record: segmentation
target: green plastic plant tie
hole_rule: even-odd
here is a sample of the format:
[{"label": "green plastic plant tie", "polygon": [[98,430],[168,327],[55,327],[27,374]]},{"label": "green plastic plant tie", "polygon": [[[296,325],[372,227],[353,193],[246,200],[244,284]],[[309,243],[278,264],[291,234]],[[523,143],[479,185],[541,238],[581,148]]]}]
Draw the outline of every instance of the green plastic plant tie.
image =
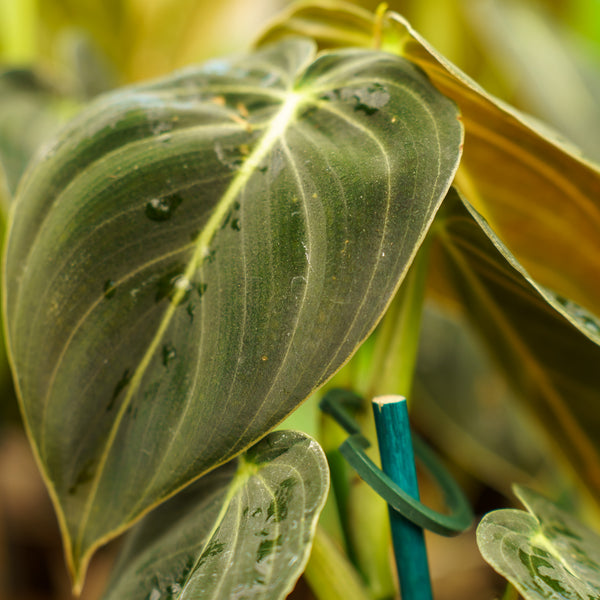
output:
[{"label": "green plastic plant tie", "polygon": [[[372,405],[383,471],[399,486],[414,499],[419,500],[419,492],[406,399],[401,396],[382,396],[374,399]],[[423,529],[389,506],[389,514],[395,558],[402,600],[432,600],[431,582]]]},{"label": "green plastic plant tie", "polygon": [[414,498],[398,485],[369,458],[364,451],[371,443],[360,433],[360,429],[355,420],[348,414],[341,401],[344,394],[356,398],[356,394],[342,390],[333,390],[324,396],[320,405],[322,411],[332,416],[351,436],[338,449],[362,479],[380,495],[393,509],[418,526],[444,536],[454,536],[469,528],[473,520],[473,514],[470,506],[456,482],[443,466],[429,447],[413,431],[412,438],[414,454],[434,479],[442,491],[449,513],[441,513],[433,510]]}]

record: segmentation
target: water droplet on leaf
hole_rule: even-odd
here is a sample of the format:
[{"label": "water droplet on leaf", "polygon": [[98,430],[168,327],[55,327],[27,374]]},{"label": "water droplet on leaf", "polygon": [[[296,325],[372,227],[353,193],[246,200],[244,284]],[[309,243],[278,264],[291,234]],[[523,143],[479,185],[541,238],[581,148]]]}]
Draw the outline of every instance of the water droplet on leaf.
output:
[{"label": "water droplet on leaf", "polygon": [[125,369],[125,370],[121,378],[116,385],[114,389],[113,394],[109,403],[106,409],[108,412],[113,408],[116,400],[121,393],[130,382],[132,377],[130,373],[130,369]]},{"label": "water droplet on leaf", "polygon": [[207,289],[207,284],[203,283],[199,283],[197,284],[196,285],[196,289],[198,294],[200,298],[203,296]]},{"label": "water droplet on leaf", "polygon": [[186,311],[192,322],[194,318],[195,304],[192,302],[188,302],[186,309]]},{"label": "water droplet on leaf", "polygon": [[114,281],[112,280],[107,280],[104,284],[103,289],[104,293],[104,297],[107,299],[111,299],[115,294],[117,289]]},{"label": "water droplet on leaf", "polygon": [[154,198],[147,202],[145,206],[145,214],[151,220],[159,222],[169,220],[177,208],[183,200],[181,196],[177,194],[172,194],[170,195],[158,198]]},{"label": "water droplet on leaf", "polygon": [[167,273],[158,280],[155,301],[159,302],[167,297],[174,305],[179,305],[187,301],[193,288],[192,284],[184,274],[184,265],[180,265]]},{"label": "water droplet on leaf", "polygon": [[171,596],[175,596],[181,593],[182,589],[181,585],[177,583],[173,583],[167,587],[167,591]]},{"label": "water droplet on leaf", "polygon": [[[222,165],[233,171],[238,170],[244,162],[246,154],[242,153],[240,150],[240,146],[226,146],[216,141],[214,148],[216,156]],[[245,149],[249,150],[247,145],[245,145]]]},{"label": "water droplet on leaf", "polygon": [[162,350],[162,360],[164,367],[168,367],[171,362],[175,359],[177,355],[175,347],[170,344],[164,344]]}]

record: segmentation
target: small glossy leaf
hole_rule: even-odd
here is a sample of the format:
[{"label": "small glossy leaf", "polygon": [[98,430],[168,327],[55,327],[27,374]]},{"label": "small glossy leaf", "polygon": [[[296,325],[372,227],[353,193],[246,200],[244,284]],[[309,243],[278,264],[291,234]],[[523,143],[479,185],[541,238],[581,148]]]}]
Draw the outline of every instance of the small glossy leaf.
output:
[{"label": "small glossy leaf", "polygon": [[481,215],[452,190],[444,204],[444,212],[434,226],[438,239],[431,252],[437,266],[432,284],[440,294],[452,298],[455,305],[464,307],[465,315],[483,338],[489,351],[526,407],[544,427],[547,436],[556,452],[568,458],[574,474],[597,498],[600,493],[600,412],[599,408],[600,372],[600,321],[581,307],[553,293],[537,283],[502,243]]},{"label": "small glossy leaf", "polygon": [[439,94],[420,71],[404,59],[374,51],[348,50],[316,56],[313,42],[297,38],[232,61],[215,61],[162,81],[116,93],[98,100],[72,124],[21,185],[9,237],[5,272],[8,341],[25,419],[58,509],[70,565],[79,583],[92,550],[200,475],[238,454],[276,425],[347,360],[376,324],[402,279],[451,181],[459,159],[462,133],[455,105]]},{"label": "small glossy leaf", "polygon": [[[546,127],[489,94],[433,48],[398,14],[391,12],[376,17],[349,4],[331,0],[322,8],[305,3],[288,12],[271,24],[260,40],[274,40],[292,33],[299,34],[309,30],[322,48],[356,45],[360,39],[369,38],[363,45],[380,47],[411,60],[423,69],[437,88],[458,103],[465,127],[465,146],[456,184],[475,208],[484,215],[496,233],[536,280],[600,315],[600,172],[596,166],[582,159],[579,152]],[[342,12],[354,25],[349,29],[342,25],[333,33]]]},{"label": "small glossy leaf", "polygon": [[302,433],[290,431],[279,431],[270,434],[244,455],[209,474],[145,517],[131,533],[108,585],[104,600],[145,600],[149,598],[178,600],[215,599],[277,600],[288,595],[307,562],[317,521],[327,495],[329,477],[326,459],[318,444]]},{"label": "small glossy leaf", "polygon": [[512,509],[504,509],[488,513],[480,523],[477,530],[477,542],[484,559],[516,587],[526,600],[597,600],[600,596],[600,536],[543,496],[527,488],[516,487],[515,491],[530,513]]}]

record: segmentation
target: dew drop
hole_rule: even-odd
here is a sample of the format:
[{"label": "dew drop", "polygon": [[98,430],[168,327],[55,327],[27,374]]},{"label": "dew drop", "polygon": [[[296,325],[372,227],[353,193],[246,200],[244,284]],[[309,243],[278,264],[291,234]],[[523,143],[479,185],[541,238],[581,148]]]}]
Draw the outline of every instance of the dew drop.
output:
[{"label": "dew drop", "polygon": [[111,299],[115,294],[117,289],[114,281],[112,280],[107,280],[104,284],[103,288],[104,294],[105,299]]},{"label": "dew drop", "polygon": [[157,281],[157,290],[154,301],[159,302],[167,297],[174,305],[179,305],[187,301],[193,288],[192,284],[184,274],[185,267],[181,265],[168,272]]},{"label": "dew drop", "polygon": [[201,299],[207,289],[207,284],[203,283],[197,283],[196,286],[196,290],[198,294],[198,295]]},{"label": "dew drop", "polygon": [[192,322],[194,318],[195,304],[192,302],[188,302],[186,309],[186,311]]},{"label": "dew drop", "polygon": [[159,222],[169,220],[182,201],[182,197],[177,194],[173,194],[158,198],[154,198],[147,202],[145,206],[145,214],[149,219]]},{"label": "dew drop", "polygon": [[110,401],[107,406],[106,411],[110,411],[114,406],[116,400],[121,393],[130,382],[132,377],[131,373],[129,368],[125,370],[121,378],[118,382],[115,387]]},{"label": "dew drop", "polygon": [[261,358],[262,361],[264,362],[268,361],[268,357],[267,355],[263,355]]},{"label": "dew drop", "polygon": [[229,210],[221,226],[221,229],[223,229],[228,225],[232,215],[233,210]]},{"label": "dew drop", "polygon": [[247,154],[243,154],[242,150],[247,149],[249,153],[248,145],[242,145],[246,147],[236,146],[227,146],[217,142],[214,147],[215,153],[220,163],[224,166],[233,171],[238,170],[242,165]]},{"label": "dew drop", "polygon": [[177,583],[173,583],[167,587],[167,592],[172,596],[179,595],[182,591],[182,587],[181,585]]},{"label": "dew drop", "polygon": [[191,283],[184,275],[180,275],[174,278],[173,283],[172,292],[168,295],[171,302],[178,305],[184,302],[188,299],[193,287]]},{"label": "dew drop", "polygon": [[168,367],[171,362],[177,357],[176,348],[170,344],[165,344],[162,348],[162,360],[164,367]]}]

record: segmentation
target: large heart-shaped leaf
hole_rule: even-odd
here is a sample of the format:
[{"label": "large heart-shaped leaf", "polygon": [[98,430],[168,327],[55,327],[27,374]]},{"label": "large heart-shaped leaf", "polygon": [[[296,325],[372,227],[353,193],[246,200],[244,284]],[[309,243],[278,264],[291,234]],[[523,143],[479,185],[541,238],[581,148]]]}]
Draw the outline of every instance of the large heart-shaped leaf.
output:
[{"label": "large heart-shaped leaf", "polygon": [[579,152],[549,129],[491,95],[433,48],[397,13],[389,12],[376,16],[345,2],[328,0],[316,6],[306,2],[295,6],[270,25],[261,38],[262,42],[294,34],[311,33],[322,48],[361,44],[367,46],[375,45],[403,56],[421,67],[444,94],[455,100],[460,108],[465,127],[465,149],[455,184],[478,211],[485,216],[494,230],[536,280],[600,315],[600,172],[596,166],[582,159]]},{"label": "large heart-shaped leaf", "polygon": [[307,561],[316,524],[327,495],[329,478],[326,458],[317,443],[299,432],[279,431],[270,434],[240,458],[212,472],[145,517],[133,531],[120,557],[105,595],[106,600],[138,600],[170,598],[174,600],[215,599],[277,600],[287,595],[302,572]]},{"label": "large heart-shaped leaf", "polygon": [[548,439],[558,454],[568,459],[573,472],[596,498],[600,498],[600,395],[600,321],[581,307],[553,293],[537,283],[501,242],[481,215],[452,190],[435,225],[437,242],[432,249],[432,257],[437,266],[432,285],[443,295],[448,295],[463,306],[467,317],[483,337],[490,352],[529,411],[544,426]]},{"label": "large heart-shaped leaf", "polygon": [[419,70],[402,58],[374,51],[348,50],[316,56],[313,42],[295,38],[245,58],[213,62],[159,82],[117,93],[98,100],[65,131],[54,147],[29,174],[20,189],[8,242],[5,274],[8,341],[25,420],[58,510],[68,559],[78,585],[92,550],[194,479],[245,449],[281,420],[340,367],[375,326],[412,259],[452,179],[459,159],[462,132],[455,106],[437,92]]},{"label": "large heart-shaped leaf", "polygon": [[480,523],[477,530],[477,541],[483,557],[501,574],[513,583],[526,600],[597,600],[600,596],[600,536],[555,504],[533,490],[515,486],[515,491],[529,512],[512,509],[503,509],[487,514]]}]

